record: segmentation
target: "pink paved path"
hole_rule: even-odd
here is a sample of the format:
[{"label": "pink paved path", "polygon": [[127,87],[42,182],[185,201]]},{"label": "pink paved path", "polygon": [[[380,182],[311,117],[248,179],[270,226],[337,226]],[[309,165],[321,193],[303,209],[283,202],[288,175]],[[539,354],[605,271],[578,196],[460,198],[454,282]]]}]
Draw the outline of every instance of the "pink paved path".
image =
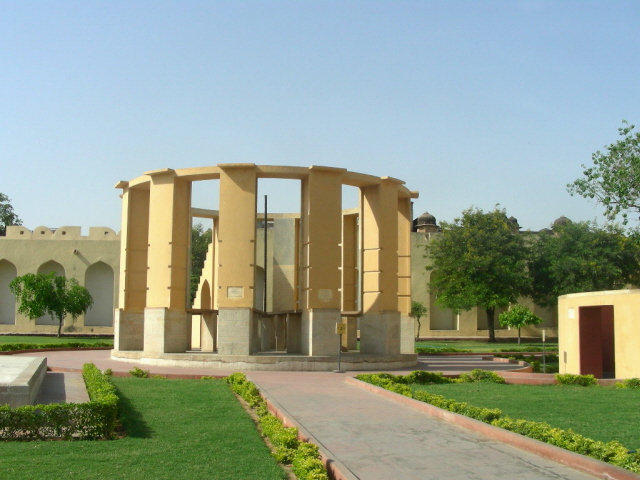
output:
[{"label": "pink paved path", "polygon": [[[595,478],[541,457],[523,451],[430,416],[344,382],[344,378],[358,373],[337,374],[329,372],[251,372],[246,373],[287,418],[302,428],[330,459],[334,459],[345,479],[358,480],[486,480],[493,479],[516,480],[586,480]],[[27,355],[47,355],[49,367],[68,368],[80,368],[83,363],[92,362],[102,369],[126,372],[136,365],[157,374],[165,373],[207,375],[225,375],[233,372],[201,368],[184,368],[158,367],[111,360],[109,351],[34,352]],[[450,359],[448,369],[442,364],[423,367],[454,372],[480,367],[478,357],[466,360],[457,357]],[[484,362],[485,369],[514,368],[499,364]]]}]

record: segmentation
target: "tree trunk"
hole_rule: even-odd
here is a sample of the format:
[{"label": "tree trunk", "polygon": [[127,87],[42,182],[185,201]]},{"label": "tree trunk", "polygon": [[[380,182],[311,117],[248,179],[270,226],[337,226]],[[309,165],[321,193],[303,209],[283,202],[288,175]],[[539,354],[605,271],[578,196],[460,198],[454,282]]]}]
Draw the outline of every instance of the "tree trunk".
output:
[{"label": "tree trunk", "polygon": [[417,332],[416,335],[416,341],[418,341],[419,337],[420,330],[421,324],[419,317],[417,320],[418,326]]},{"label": "tree trunk", "polygon": [[63,322],[63,319],[58,319],[59,321],[57,337],[60,338],[61,336],[61,330]]},{"label": "tree trunk", "polygon": [[490,343],[494,343],[496,342],[494,322],[495,312],[495,307],[491,307],[486,309],[487,318],[487,322],[489,335],[489,341]]},{"label": "tree trunk", "polygon": [[521,343],[521,329],[522,328],[518,327],[518,345],[522,344]]}]

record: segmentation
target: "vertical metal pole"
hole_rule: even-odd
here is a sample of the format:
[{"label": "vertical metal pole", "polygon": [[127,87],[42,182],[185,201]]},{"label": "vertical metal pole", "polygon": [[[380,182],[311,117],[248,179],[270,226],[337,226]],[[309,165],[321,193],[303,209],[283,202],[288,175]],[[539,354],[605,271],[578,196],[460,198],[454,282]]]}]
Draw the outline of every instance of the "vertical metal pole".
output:
[{"label": "vertical metal pole", "polygon": [[341,373],[341,352],[342,338],[342,334],[339,334],[339,339],[338,358],[338,368],[337,372],[340,373]]},{"label": "vertical metal pole", "polygon": [[546,330],[544,329],[542,329],[542,333],[543,349],[543,373],[546,373],[546,359],[545,346],[546,334]]},{"label": "vertical metal pole", "polygon": [[267,310],[267,255],[268,251],[267,242],[267,230],[268,216],[267,199],[267,195],[264,195],[264,281],[263,304],[263,310],[266,314]]}]

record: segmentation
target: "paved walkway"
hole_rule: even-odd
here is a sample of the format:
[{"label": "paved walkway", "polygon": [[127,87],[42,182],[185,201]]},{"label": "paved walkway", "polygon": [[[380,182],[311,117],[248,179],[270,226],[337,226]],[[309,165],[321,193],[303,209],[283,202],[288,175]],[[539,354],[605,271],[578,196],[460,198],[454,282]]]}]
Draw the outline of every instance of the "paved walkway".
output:
[{"label": "paved walkway", "polygon": [[[305,430],[330,458],[334,459],[347,480],[375,480],[401,479],[406,480],[488,480],[543,480],[547,479],[586,480],[595,478],[559,464],[434,418],[344,382],[345,377],[356,373],[337,374],[330,372],[246,372],[281,412]],[[111,360],[108,351],[75,351],[71,352],[44,352],[38,354],[47,356],[49,366],[56,368],[80,368],[84,362],[93,362],[100,368],[126,372],[136,365],[157,374],[163,373],[209,375],[216,374],[225,375],[231,372],[200,368],[184,368],[156,367]],[[468,370],[482,366],[486,369],[506,369],[514,366],[484,362],[476,357],[453,358],[451,373]],[[426,356],[420,366],[425,369],[435,368]]]}]

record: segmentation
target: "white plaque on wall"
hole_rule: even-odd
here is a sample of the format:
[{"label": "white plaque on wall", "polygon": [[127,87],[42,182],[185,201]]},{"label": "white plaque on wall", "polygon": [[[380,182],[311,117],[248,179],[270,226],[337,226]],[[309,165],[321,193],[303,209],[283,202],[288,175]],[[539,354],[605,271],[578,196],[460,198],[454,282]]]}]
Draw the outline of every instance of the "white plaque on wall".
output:
[{"label": "white plaque on wall", "polygon": [[318,292],[318,299],[325,302],[330,301],[333,297],[333,290],[331,289],[319,289]]},{"label": "white plaque on wall", "polygon": [[568,319],[575,319],[575,310],[573,308],[569,308],[567,314]]},{"label": "white plaque on wall", "polygon": [[227,298],[243,298],[244,294],[243,287],[234,287],[230,286],[228,287],[227,288]]}]

